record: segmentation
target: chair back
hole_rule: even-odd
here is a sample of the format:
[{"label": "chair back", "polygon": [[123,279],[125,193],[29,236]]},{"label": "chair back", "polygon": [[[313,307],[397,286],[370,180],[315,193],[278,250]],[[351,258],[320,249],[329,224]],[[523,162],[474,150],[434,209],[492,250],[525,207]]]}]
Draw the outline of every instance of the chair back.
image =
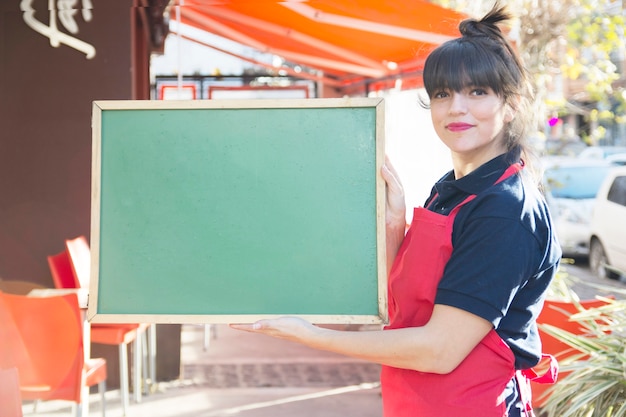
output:
[{"label": "chair back", "polygon": [[57,254],[48,256],[47,259],[55,287],[60,289],[65,288],[81,288],[80,282],[75,276],[69,255],[66,250],[65,250]]},{"label": "chair back", "polygon": [[[81,315],[76,294],[67,294],[58,296],[38,297],[0,293],[0,314],[8,317],[0,317],[0,333],[4,344],[2,355],[6,354],[5,362],[9,362],[18,369],[20,381],[22,399],[33,400],[66,400],[80,403],[84,360],[83,331]],[[4,338],[2,333],[13,335],[9,338]]]},{"label": "chair back", "polygon": [[74,275],[80,284],[80,288],[89,288],[91,268],[91,253],[89,244],[85,236],[81,235],[73,239],[69,239],[65,241],[66,249],[69,256]]},{"label": "chair back", "polygon": [[16,367],[4,369],[0,368],[0,405],[3,417],[23,417],[19,382],[18,372]]},{"label": "chair back", "polygon": [[13,318],[13,313],[2,297],[0,292],[0,369],[21,368],[28,365],[28,354],[23,344],[19,331]]},{"label": "chair back", "polygon": [[6,280],[0,279],[0,291],[12,294],[22,295],[26,295],[34,289],[42,289],[47,287],[33,282],[28,281],[16,280]]}]

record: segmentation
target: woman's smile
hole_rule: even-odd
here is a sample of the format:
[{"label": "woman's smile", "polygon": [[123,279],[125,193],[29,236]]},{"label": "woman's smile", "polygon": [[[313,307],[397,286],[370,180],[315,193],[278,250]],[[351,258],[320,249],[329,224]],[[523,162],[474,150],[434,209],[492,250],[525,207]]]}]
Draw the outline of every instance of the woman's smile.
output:
[{"label": "woman's smile", "polygon": [[469,129],[473,127],[473,125],[468,123],[458,122],[451,122],[453,123],[449,123],[446,127],[449,131],[454,132],[461,132]]}]

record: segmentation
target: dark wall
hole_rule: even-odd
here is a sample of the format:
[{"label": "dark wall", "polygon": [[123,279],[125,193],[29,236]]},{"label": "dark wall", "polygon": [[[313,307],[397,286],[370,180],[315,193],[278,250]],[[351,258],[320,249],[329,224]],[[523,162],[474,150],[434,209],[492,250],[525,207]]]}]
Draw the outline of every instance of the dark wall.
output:
[{"label": "dark wall", "polygon": [[[135,7],[139,0],[92,0],[91,18],[79,10],[64,19],[69,25],[64,25],[59,15],[52,21],[47,0],[0,0],[0,278],[31,281],[50,287],[53,283],[46,256],[63,251],[65,239],[83,235],[90,239],[91,197],[91,123],[92,101],[108,99],[149,99],[149,53],[155,46],[155,37],[150,35],[151,19],[158,20],[167,1],[161,0],[147,2],[158,5],[152,8]],[[177,366],[180,353],[180,326],[158,326],[159,354],[168,361],[157,358],[161,379],[171,379],[179,376]],[[32,17],[45,33],[56,25],[59,32],[92,46],[96,53],[92,58],[62,41],[58,47],[52,46],[50,37],[43,35],[28,25],[20,4],[35,11]],[[117,348],[113,346],[93,345],[93,356],[106,356],[108,363],[108,387],[118,387]],[[163,371],[162,367],[171,362],[174,357],[176,363]],[[73,22],[79,33],[71,34],[70,29]],[[157,33],[164,35],[161,27]]]},{"label": "dark wall", "polygon": [[[19,0],[2,0],[0,8],[0,148],[0,277],[7,279],[22,279],[52,286],[52,280],[45,256],[63,251],[64,239],[82,235],[90,236],[91,102],[97,99],[131,99],[131,24],[130,1],[93,0],[92,21],[86,21],[79,9],[73,18],[80,32],[72,36],[59,19],[55,19],[59,31],[92,45],[95,49],[95,56],[89,60],[84,53],[64,44],[54,48],[49,38],[37,32],[26,24]],[[33,0],[34,18],[47,27],[51,24],[47,0]]]}]

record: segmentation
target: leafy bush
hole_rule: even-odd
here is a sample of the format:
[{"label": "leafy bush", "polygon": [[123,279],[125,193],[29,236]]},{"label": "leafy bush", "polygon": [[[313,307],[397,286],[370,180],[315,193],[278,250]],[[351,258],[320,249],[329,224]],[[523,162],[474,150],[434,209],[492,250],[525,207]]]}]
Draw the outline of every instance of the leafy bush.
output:
[{"label": "leafy bush", "polygon": [[[552,417],[626,417],[626,340],[624,332],[626,328],[626,300],[598,297],[607,303],[599,307],[585,309],[579,304],[579,312],[571,316],[570,320],[577,321],[584,330],[582,334],[576,335],[547,324],[539,325],[542,330],[581,352],[560,361],[560,372],[570,372],[549,389],[550,396],[541,411],[544,416]],[[610,291],[618,295],[622,298],[626,298],[626,291],[611,286]],[[575,304],[578,303],[576,294],[572,292],[569,296]],[[595,286],[604,289],[608,288]]]}]

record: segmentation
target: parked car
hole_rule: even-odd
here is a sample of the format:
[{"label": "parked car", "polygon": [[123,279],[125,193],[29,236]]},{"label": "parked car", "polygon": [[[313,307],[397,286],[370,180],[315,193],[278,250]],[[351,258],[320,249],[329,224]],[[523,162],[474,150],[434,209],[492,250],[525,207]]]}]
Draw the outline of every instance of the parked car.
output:
[{"label": "parked car", "polygon": [[611,155],[620,154],[626,153],[626,146],[591,146],[587,147],[580,152],[578,156],[581,158],[588,158],[605,159]]},{"label": "parked car", "polygon": [[624,153],[619,153],[610,155],[605,158],[605,159],[613,164],[618,165],[626,165],[626,152]]},{"label": "parked car", "polygon": [[591,270],[599,277],[618,278],[626,275],[626,166],[621,166],[612,169],[607,176],[601,186],[597,196],[592,215],[589,262]]},{"label": "parked car", "polygon": [[544,171],[543,186],[547,202],[550,208],[554,222],[556,234],[562,248],[564,257],[585,258],[589,256],[589,245],[591,233],[590,222],[596,195],[603,181],[613,165],[603,159],[587,158],[553,157],[545,157],[542,161]]}]

